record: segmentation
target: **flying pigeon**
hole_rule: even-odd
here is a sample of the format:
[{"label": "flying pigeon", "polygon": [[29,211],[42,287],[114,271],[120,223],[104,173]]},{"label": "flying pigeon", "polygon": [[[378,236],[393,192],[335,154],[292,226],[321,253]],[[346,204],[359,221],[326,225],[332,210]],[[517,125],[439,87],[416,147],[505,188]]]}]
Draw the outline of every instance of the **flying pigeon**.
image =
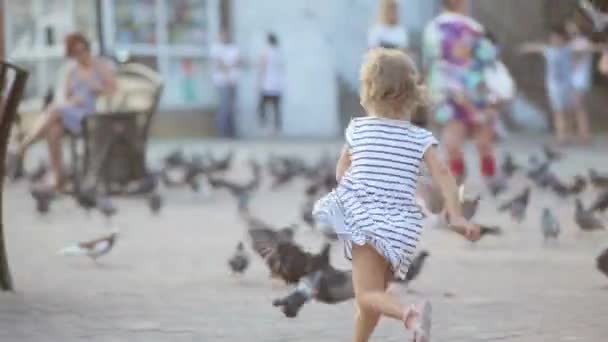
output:
[{"label": "flying pigeon", "polygon": [[545,241],[552,239],[556,240],[559,236],[561,231],[559,222],[553,214],[548,208],[544,208],[541,219],[541,223],[542,233]]},{"label": "flying pigeon", "polygon": [[296,244],[287,240],[289,236],[282,236],[281,232],[267,229],[249,229],[248,232],[251,239],[253,250],[265,260],[271,272],[271,276],[280,278],[288,284],[297,283],[301,277],[309,273],[317,270],[324,265],[328,263],[330,245],[326,244],[323,249],[319,254],[312,254],[304,251]]},{"label": "flying pigeon", "polygon": [[243,243],[239,242],[237,246],[236,250],[233,256],[229,259],[228,263],[230,267],[233,274],[243,274],[247,268],[249,264],[249,258],[246,252],[245,252]]},{"label": "flying pigeon", "polygon": [[523,192],[504,204],[498,208],[499,212],[509,211],[511,216],[516,222],[520,223],[523,221],[529,201],[531,190],[529,187],[526,187]]},{"label": "flying pigeon", "polygon": [[593,212],[585,210],[581,200],[577,198],[576,201],[575,217],[575,221],[581,230],[586,231],[590,231],[601,230],[606,229],[604,225],[598,218],[593,215]]},{"label": "flying pigeon", "polygon": [[87,256],[94,260],[96,260],[100,257],[110,252],[114,246],[120,233],[116,231],[108,235],[91,241],[83,242],[67,247],[59,251],[59,255],[74,256]]},{"label": "flying pigeon", "polygon": [[304,304],[314,298],[319,289],[320,283],[323,276],[323,271],[319,270],[308,275],[301,279],[295,289],[287,296],[283,298],[277,299],[272,302],[273,306],[280,307],[285,316],[289,318],[295,318]]}]

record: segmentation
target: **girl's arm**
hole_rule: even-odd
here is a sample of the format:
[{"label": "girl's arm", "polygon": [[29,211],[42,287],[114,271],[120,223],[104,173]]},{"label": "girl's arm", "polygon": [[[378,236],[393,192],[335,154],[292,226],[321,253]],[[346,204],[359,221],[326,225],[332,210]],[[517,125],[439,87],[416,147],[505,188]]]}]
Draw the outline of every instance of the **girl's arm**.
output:
[{"label": "girl's arm", "polygon": [[526,44],[522,44],[519,48],[519,52],[523,54],[538,53],[543,53],[546,48],[546,45],[538,43],[524,43]]},{"label": "girl's arm", "polygon": [[342,150],[341,155],[338,161],[336,168],[336,181],[339,183],[347,169],[350,167],[351,163],[351,158],[348,146],[345,145]]},{"label": "girl's arm", "polygon": [[458,192],[455,180],[446,166],[440,159],[436,147],[432,146],[426,152],[424,156],[424,160],[428,168],[433,180],[439,187],[444,196],[448,217],[450,224],[450,228],[464,236],[471,241],[475,241],[479,239],[479,227],[470,223],[463,217],[460,202],[458,196]]}]

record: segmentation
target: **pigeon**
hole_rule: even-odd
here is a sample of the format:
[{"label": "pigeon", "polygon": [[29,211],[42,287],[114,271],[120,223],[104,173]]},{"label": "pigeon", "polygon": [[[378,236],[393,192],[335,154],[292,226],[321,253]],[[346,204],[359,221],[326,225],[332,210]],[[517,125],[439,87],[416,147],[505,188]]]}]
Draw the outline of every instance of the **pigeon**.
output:
[{"label": "pigeon", "polygon": [[554,161],[558,161],[562,159],[562,154],[554,149],[547,145],[543,145],[543,153],[547,161],[553,162]]},{"label": "pigeon", "polygon": [[97,194],[94,187],[82,189],[76,189],[75,194],[77,204],[82,208],[89,214],[92,209],[96,208],[97,204]]},{"label": "pigeon", "polygon": [[430,255],[428,251],[423,250],[416,255],[409,266],[406,274],[404,280],[395,280],[395,282],[408,284],[412,281],[415,280],[420,273],[424,265],[426,258]]},{"label": "pigeon", "polygon": [[598,211],[605,212],[608,208],[608,190],[602,192],[591,206],[589,210],[589,211],[594,212]]},{"label": "pigeon", "polygon": [[526,187],[523,192],[504,204],[498,208],[499,212],[509,211],[511,216],[516,222],[520,223],[523,221],[529,201],[531,190],[529,187]]},{"label": "pigeon", "polygon": [[99,211],[108,219],[110,219],[114,216],[115,216],[118,210],[117,209],[113,204],[109,198],[110,197],[98,196],[96,200],[96,206]]},{"label": "pigeon", "polygon": [[553,214],[548,208],[544,208],[542,214],[541,219],[541,223],[542,233],[545,241],[552,239],[556,240],[559,236],[561,231],[559,222]]},{"label": "pigeon", "polygon": [[585,189],[587,185],[585,178],[581,176],[575,176],[573,183],[570,185],[564,184],[556,177],[553,178],[549,184],[554,192],[559,196],[566,197],[566,196],[577,195],[581,194]]},{"label": "pigeon", "polygon": [[490,192],[493,197],[497,197],[498,196],[502,193],[508,190],[507,181],[507,180],[504,176],[500,175],[496,175],[496,176],[492,178],[487,181],[487,185]]},{"label": "pigeon", "polygon": [[607,247],[596,259],[596,265],[599,271],[605,275],[606,276],[608,276],[608,249]]},{"label": "pigeon", "polygon": [[155,215],[159,214],[162,207],[163,203],[161,196],[156,192],[151,193],[147,198],[148,205],[152,213]]},{"label": "pigeon", "polygon": [[37,167],[31,172],[28,175],[29,181],[32,183],[36,183],[41,181],[45,177],[48,172],[48,165],[45,160],[40,160]]},{"label": "pigeon", "polygon": [[5,168],[7,177],[12,180],[15,181],[23,177],[25,173],[23,157],[13,152],[8,152],[6,158],[6,164]]},{"label": "pigeon", "polygon": [[169,153],[164,159],[164,163],[167,167],[171,168],[172,167],[178,167],[182,166],[186,164],[186,158],[183,152],[180,148]]},{"label": "pigeon", "polygon": [[576,201],[575,217],[575,221],[581,230],[586,231],[590,231],[601,230],[605,229],[604,225],[598,218],[593,215],[593,212],[585,210],[581,200],[577,198]]},{"label": "pigeon", "polygon": [[594,169],[589,169],[588,174],[589,172],[589,179],[592,185],[596,187],[597,188],[608,188],[608,175],[600,174]]},{"label": "pigeon", "polygon": [[516,164],[511,153],[507,153],[505,157],[501,166],[501,170],[504,175],[508,178],[512,177],[515,172],[521,168],[521,167]]},{"label": "pigeon", "polygon": [[162,172],[149,172],[141,179],[130,183],[127,187],[126,192],[130,194],[148,194],[156,190],[158,186],[158,180]]},{"label": "pigeon", "polygon": [[29,190],[32,196],[36,202],[36,209],[38,213],[43,214],[48,213],[50,209],[50,205],[51,201],[55,198],[55,193],[52,189],[48,188],[44,188],[40,186],[34,186]]},{"label": "pigeon", "polygon": [[273,306],[281,308],[284,315],[289,318],[295,318],[303,305],[313,299],[318,291],[323,275],[323,271],[319,270],[319,271],[314,272],[307,275],[301,279],[296,287],[288,296],[279,299],[275,299],[272,303]]},{"label": "pigeon", "polygon": [[237,200],[238,208],[240,213],[247,213],[252,194],[261,186],[261,174],[262,172],[261,167],[257,162],[253,161],[248,162],[252,172],[252,178],[248,182],[241,184],[216,176],[210,175],[208,176],[209,184],[214,188],[226,188]]},{"label": "pigeon", "polygon": [[252,243],[252,249],[261,257],[265,260],[271,272],[271,276],[280,278],[288,284],[297,283],[301,277],[309,273],[317,270],[328,262],[330,246],[327,243],[319,254],[312,254],[304,251],[292,241],[293,237],[278,231],[266,228],[252,229],[247,230]]},{"label": "pigeon", "polygon": [[592,22],[593,26],[595,32],[601,32],[605,30],[608,25],[608,14],[603,13],[597,10],[594,6],[592,2],[588,0],[579,0],[579,7],[590,20]]},{"label": "pigeon", "polygon": [[307,198],[301,207],[301,217],[302,221],[308,225],[311,229],[315,228],[316,224],[313,214],[312,214],[315,202],[316,201],[312,198]]},{"label": "pigeon", "polygon": [[74,256],[87,256],[96,261],[100,257],[107,254],[111,251],[115,244],[119,235],[119,234],[116,230],[110,234],[106,236],[90,241],[85,242],[81,242],[71,246],[69,246],[59,251],[59,255]]},{"label": "pigeon", "polygon": [[243,242],[238,242],[236,250],[233,256],[229,259],[228,263],[230,267],[233,274],[243,274],[247,268],[249,264],[249,258],[246,252],[245,253]]},{"label": "pigeon", "polygon": [[471,220],[476,213],[478,209],[481,196],[479,195],[472,199],[466,199],[464,192],[464,186],[461,185],[459,188],[459,199],[461,203],[462,213],[465,219]]}]

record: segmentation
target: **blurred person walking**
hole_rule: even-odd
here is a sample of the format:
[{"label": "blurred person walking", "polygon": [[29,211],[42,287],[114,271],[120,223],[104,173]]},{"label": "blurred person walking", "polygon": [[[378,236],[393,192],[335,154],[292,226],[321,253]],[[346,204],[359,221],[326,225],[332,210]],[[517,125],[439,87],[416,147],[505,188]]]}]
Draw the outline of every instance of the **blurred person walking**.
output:
[{"label": "blurred person walking", "polygon": [[573,107],[578,133],[577,139],[579,143],[586,144],[590,143],[591,139],[588,114],[585,108],[585,98],[591,87],[592,83],[591,75],[592,69],[592,44],[581,32],[575,21],[568,21],[566,24],[566,30],[570,40],[569,44],[571,49],[572,57],[572,64],[571,79],[573,94]]},{"label": "blurred person walking", "polygon": [[[273,33],[269,33],[267,37],[267,45],[262,53],[260,57],[259,70],[259,89],[260,93],[259,106],[259,113],[260,125],[265,135],[277,135],[280,131],[282,127],[282,121],[281,102],[285,84],[285,66],[283,56],[279,48],[279,42],[277,36]],[[270,118],[269,107],[272,109],[273,117],[272,123],[269,123]]]},{"label": "blurred person walking", "polygon": [[409,46],[409,36],[407,31],[399,22],[399,6],[396,0],[382,0],[380,6],[380,10],[378,22],[368,31],[368,49],[377,48],[381,47],[401,50],[405,52]]},{"label": "blurred person walking", "polygon": [[551,107],[553,116],[554,133],[556,141],[561,144],[566,143],[568,139],[565,120],[565,113],[571,111],[573,107],[572,85],[571,78],[571,51],[569,47],[567,34],[562,24],[552,28],[546,43],[526,43],[520,49],[523,54],[537,53],[542,55],[545,60],[545,86]]},{"label": "blurred person walking", "polygon": [[213,70],[212,75],[213,81],[218,91],[219,103],[218,109],[216,113],[216,120],[217,128],[221,136],[225,138],[235,138],[235,126],[234,121],[237,90],[237,85],[239,77],[239,70],[241,62],[240,52],[238,46],[234,44],[227,31],[220,32],[220,40],[211,46],[210,55]]},{"label": "blurred person walking", "polygon": [[496,49],[486,36],[482,25],[467,15],[467,0],[443,0],[444,12],[430,22],[424,32],[424,59],[427,72],[427,84],[431,100],[435,107],[434,123],[442,127],[442,139],[447,153],[449,168],[459,183],[463,182],[466,173],[463,149],[464,142],[469,134],[473,136],[479,154],[481,173],[491,187],[496,178],[496,169],[495,152],[493,147],[494,135],[494,111],[488,110],[490,94],[484,76],[485,68],[496,61]]}]

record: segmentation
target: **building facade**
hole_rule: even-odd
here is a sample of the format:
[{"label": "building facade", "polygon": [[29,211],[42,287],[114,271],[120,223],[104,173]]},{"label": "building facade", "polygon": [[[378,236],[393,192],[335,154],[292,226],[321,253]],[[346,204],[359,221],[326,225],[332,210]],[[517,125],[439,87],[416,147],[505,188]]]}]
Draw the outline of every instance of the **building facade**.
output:
[{"label": "building facade", "polygon": [[[341,94],[351,94],[351,101],[356,101],[359,65],[366,48],[366,32],[377,18],[378,0],[317,0],[295,1],[273,0],[1,0],[5,5],[5,45],[8,59],[31,71],[25,98],[41,97],[50,87],[56,86],[59,71],[64,63],[63,36],[74,30],[82,31],[92,40],[94,50],[99,52],[101,39],[105,51],[130,57],[131,61],[145,64],[159,71],[166,82],[157,126],[170,126],[170,134],[213,134],[213,112],[216,102],[215,90],[211,82],[208,54],[210,45],[218,35],[221,22],[227,22],[245,59],[238,91],[238,133],[244,137],[256,136],[257,107],[256,64],[267,32],[275,32],[280,40],[287,67],[286,91],[284,103],[284,135],[291,137],[334,137],[340,134],[347,118],[359,114],[343,106]],[[415,46],[425,23],[437,12],[439,0],[401,0],[401,21],[408,29]]]}]

